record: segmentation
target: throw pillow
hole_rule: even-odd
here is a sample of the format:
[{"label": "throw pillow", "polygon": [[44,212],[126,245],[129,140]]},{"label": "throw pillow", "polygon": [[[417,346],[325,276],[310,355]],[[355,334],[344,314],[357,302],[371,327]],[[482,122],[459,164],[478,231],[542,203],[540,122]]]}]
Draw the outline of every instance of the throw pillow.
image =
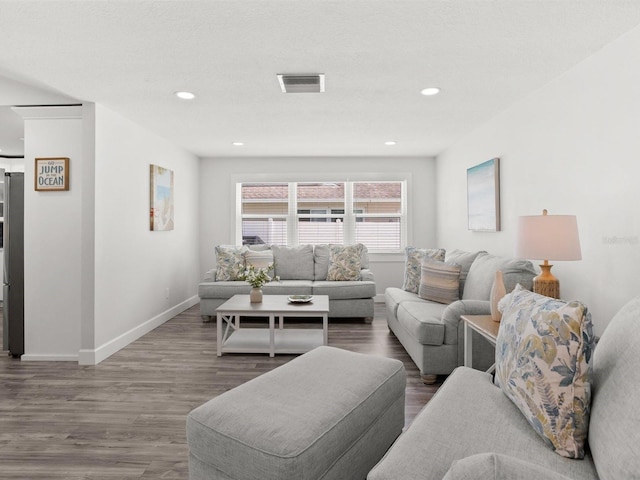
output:
[{"label": "throw pillow", "polygon": [[464,288],[467,276],[473,262],[480,253],[487,253],[486,251],[468,252],[457,249],[452,250],[446,250],[445,262],[456,263],[460,265],[461,267],[459,283],[460,284],[459,293],[460,299],[463,296]]},{"label": "throw pillow", "polygon": [[272,250],[263,250],[259,251],[249,250],[244,253],[245,264],[247,268],[252,265],[256,268],[266,268],[273,265],[274,261],[274,256]]},{"label": "throw pillow", "polygon": [[448,263],[430,260],[429,258],[425,258],[422,263],[421,272],[421,277],[418,294],[420,298],[444,304],[449,304],[459,299],[459,282],[461,270],[461,265],[453,263]]},{"label": "throw pillow", "polygon": [[576,301],[568,302],[554,299],[530,292],[518,285],[511,296],[510,302],[504,309],[496,344],[496,371],[495,382],[520,410],[535,430],[552,449],[561,456],[571,458],[583,458],[589,419],[591,388],[591,357],[594,345],[590,313],[582,303]]},{"label": "throw pillow", "polygon": [[307,244],[293,247],[274,245],[271,247],[274,255],[275,273],[282,280],[314,280],[314,264],[313,249],[312,245]]},{"label": "throw pillow", "polygon": [[242,247],[223,245],[219,245],[215,247],[216,259],[216,281],[231,281],[238,280],[238,276],[245,268],[244,258],[243,254],[247,251],[247,247],[243,246]]},{"label": "throw pillow", "polygon": [[348,245],[329,244],[329,266],[327,274],[327,280],[332,281],[355,281],[360,279],[361,262],[362,254],[362,244]]},{"label": "throw pillow", "polygon": [[403,290],[414,293],[418,293],[421,274],[421,266],[422,260],[426,257],[438,261],[445,261],[445,249],[420,249],[410,246],[405,248],[405,265],[404,280],[402,288]]}]

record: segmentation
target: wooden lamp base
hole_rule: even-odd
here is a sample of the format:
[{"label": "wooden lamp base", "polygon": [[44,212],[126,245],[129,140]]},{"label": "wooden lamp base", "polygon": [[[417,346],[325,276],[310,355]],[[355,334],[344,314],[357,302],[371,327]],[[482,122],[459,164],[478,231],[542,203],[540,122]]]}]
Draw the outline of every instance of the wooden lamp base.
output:
[{"label": "wooden lamp base", "polygon": [[560,293],[559,280],[550,272],[552,265],[548,264],[548,260],[545,260],[543,264],[539,265],[542,271],[540,275],[536,276],[533,280],[533,292],[556,299],[560,299]]}]

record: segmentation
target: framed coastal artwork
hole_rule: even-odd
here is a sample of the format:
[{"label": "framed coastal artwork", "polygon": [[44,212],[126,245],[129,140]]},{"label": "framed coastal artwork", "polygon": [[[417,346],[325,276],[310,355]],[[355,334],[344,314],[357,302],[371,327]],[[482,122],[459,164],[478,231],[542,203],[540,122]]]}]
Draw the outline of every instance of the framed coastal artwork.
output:
[{"label": "framed coastal artwork", "polygon": [[474,231],[486,231],[491,232],[500,231],[500,196],[499,173],[499,158],[494,158],[475,166],[467,169],[467,193],[468,215],[468,229]]},{"label": "framed coastal artwork", "polygon": [[150,166],[150,231],[165,231],[174,229],[174,171],[152,164]]}]

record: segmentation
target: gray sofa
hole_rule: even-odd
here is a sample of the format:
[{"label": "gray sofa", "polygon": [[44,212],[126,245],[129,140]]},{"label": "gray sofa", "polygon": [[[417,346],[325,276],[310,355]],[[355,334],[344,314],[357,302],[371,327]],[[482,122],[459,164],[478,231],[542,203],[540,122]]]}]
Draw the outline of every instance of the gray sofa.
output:
[{"label": "gray sofa", "polygon": [[585,460],[565,459],[548,448],[518,409],[492,381],[491,375],[464,367],[457,368],[378,464],[367,476],[367,480],[389,480],[439,479],[452,480],[497,479],[522,480],[555,479],[559,480],[640,479],[640,418],[637,405],[640,385],[640,296],[622,308],[606,328],[593,354],[593,367],[591,409]]},{"label": "gray sofa", "polygon": [[[269,249],[273,251],[276,275],[280,276],[281,280],[268,283],[262,289],[265,295],[273,294],[288,295],[329,295],[329,318],[362,318],[371,323],[374,313],[374,298],[376,294],[376,287],[373,274],[369,269],[368,251],[364,245],[361,260],[360,280],[350,281],[330,281],[326,279],[329,266],[329,245],[323,244],[314,246],[306,245],[295,247],[268,246],[264,245],[248,246],[248,250],[263,251]],[[215,319],[216,309],[235,294],[248,294],[252,288],[245,281],[216,281],[216,267],[206,272],[203,282],[199,284],[200,308],[201,316],[205,322]]]},{"label": "gray sofa", "polygon": [[[494,256],[484,251],[476,252],[466,252],[459,250],[446,251],[445,261],[461,265],[459,296],[462,299],[447,305],[423,299],[416,294],[393,287],[387,288],[385,293],[386,315],[389,328],[401,343],[419,369],[424,383],[434,383],[438,374],[448,375],[457,367],[463,364],[464,349],[463,326],[460,317],[464,315],[483,315],[490,314],[489,298],[496,271],[502,270],[507,293],[511,291],[518,283],[530,290],[536,272],[532,263],[526,260]],[[494,348],[484,338],[474,332],[473,351],[474,367],[486,370],[493,362]]]}]

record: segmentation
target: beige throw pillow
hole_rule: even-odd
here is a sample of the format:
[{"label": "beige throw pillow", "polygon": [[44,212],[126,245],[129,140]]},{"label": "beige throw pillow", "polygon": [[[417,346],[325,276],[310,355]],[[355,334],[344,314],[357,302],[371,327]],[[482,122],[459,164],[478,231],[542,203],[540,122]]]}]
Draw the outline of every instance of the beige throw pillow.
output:
[{"label": "beige throw pillow", "polygon": [[418,294],[420,298],[444,304],[449,304],[459,299],[459,284],[461,269],[461,265],[454,263],[448,263],[430,260],[429,258],[425,258],[422,262],[421,273],[421,277]]}]

